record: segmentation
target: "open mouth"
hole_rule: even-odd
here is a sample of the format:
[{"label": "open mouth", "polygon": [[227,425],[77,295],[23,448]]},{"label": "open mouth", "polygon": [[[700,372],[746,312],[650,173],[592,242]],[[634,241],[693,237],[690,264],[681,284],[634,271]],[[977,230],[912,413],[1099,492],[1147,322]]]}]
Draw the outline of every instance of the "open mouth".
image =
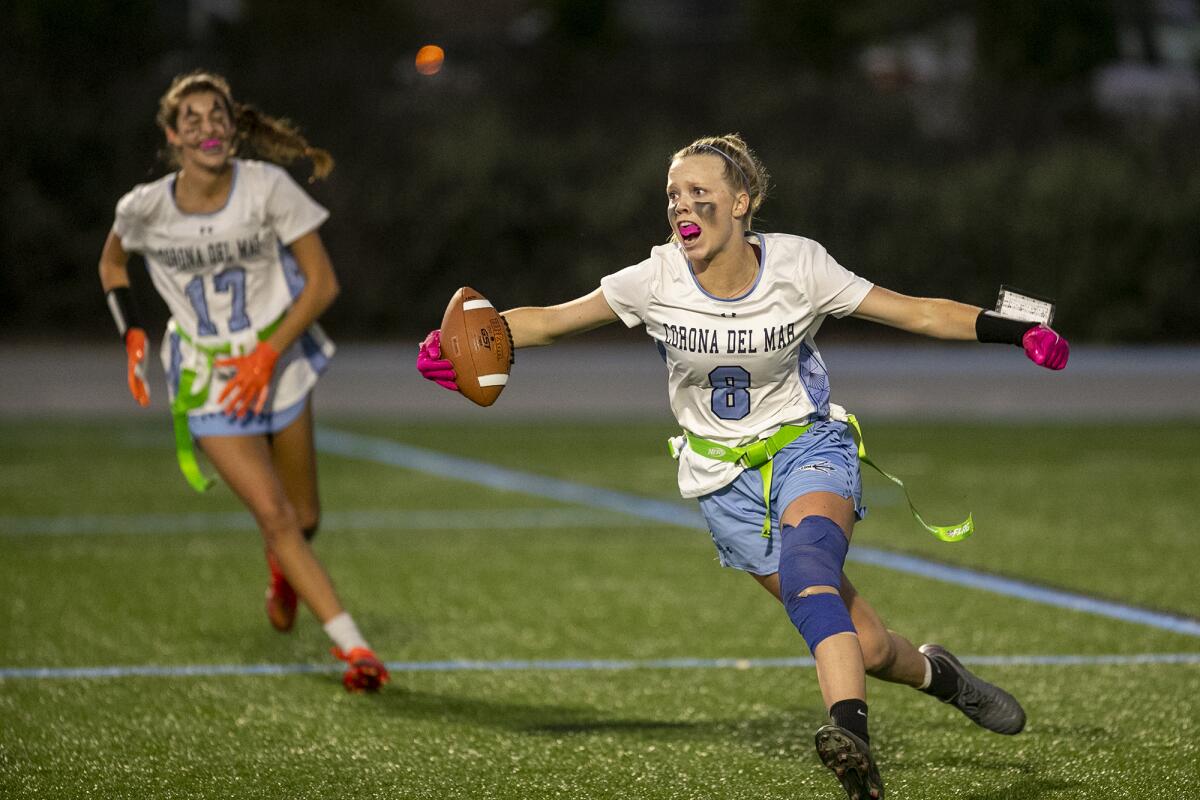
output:
[{"label": "open mouth", "polygon": [[692,242],[700,236],[701,232],[701,227],[692,222],[685,222],[680,224],[678,228],[680,237],[686,242]]}]

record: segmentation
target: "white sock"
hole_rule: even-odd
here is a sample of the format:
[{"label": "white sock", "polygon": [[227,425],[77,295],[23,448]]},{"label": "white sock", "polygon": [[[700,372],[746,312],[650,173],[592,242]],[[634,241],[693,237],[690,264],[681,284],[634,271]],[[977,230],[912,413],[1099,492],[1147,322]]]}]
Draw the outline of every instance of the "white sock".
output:
[{"label": "white sock", "polygon": [[930,686],[932,679],[932,667],[930,659],[922,654],[925,662],[925,674],[924,679],[921,685],[916,688],[922,690],[926,689]]},{"label": "white sock", "polygon": [[338,648],[347,653],[356,648],[370,648],[360,632],[349,612],[342,612],[331,619],[323,625],[324,630]]}]

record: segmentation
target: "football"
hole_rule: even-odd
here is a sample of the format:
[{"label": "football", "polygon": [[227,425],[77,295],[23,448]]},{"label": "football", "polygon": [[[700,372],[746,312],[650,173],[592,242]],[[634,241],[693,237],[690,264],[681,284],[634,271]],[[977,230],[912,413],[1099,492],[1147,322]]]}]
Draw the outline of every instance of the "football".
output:
[{"label": "football", "polygon": [[507,383],[510,369],[513,362],[513,348],[508,326],[491,303],[478,292],[469,287],[462,287],[453,294],[441,323],[441,354],[453,364],[460,393],[479,406],[489,406],[494,403]]}]

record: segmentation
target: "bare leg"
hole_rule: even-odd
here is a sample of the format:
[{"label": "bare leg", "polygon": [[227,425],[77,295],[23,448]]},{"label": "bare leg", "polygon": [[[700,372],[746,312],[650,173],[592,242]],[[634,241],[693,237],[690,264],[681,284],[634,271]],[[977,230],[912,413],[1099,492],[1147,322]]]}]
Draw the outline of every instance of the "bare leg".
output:
[{"label": "bare leg", "polygon": [[270,441],[272,461],[288,498],[296,511],[301,531],[315,531],[320,521],[321,508],[318,492],[317,470],[313,429],[313,415],[310,399],[299,417],[284,430],[274,435]]},{"label": "bare leg", "polygon": [[[865,671],[876,678],[917,687],[925,680],[925,657],[906,638],[888,629],[876,611],[863,596],[859,594],[844,572],[841,577],[840,593],[849,610],[858,635],[858,642]],[[795,525],[805,516],[816,513],[833,519],[845,531],[851,531],[854,523],[853,508],[849,500],[827,493],[817,493],[801,498],[786,510],[781,525]],[[781,600],[778,573],[753,577],[774,596]],[[809,498],[821,498],[820,505],[796,506]]]},{"label": "bare leg", "polygon": [[[866,701],[864,654],[854,633],[839,633],[826,638],[817,645],[813,653],[819,683],[826,708],[841,700],[856,699]],[[855,518],[852,501],[830,492],[814,492],[803,496],[792,502],[781,516],[781,526],[798,524],[803,518],[810,516],[824,516],[834,521],[850,539]],[[801,592],[802,596],[821,594],[838,594],[838,589],[832,585],[824,586],[809,586]]]},{"label": "bare leg", "polygon": [[857,591],[844,572],[842,576],[841,594],[850,611],[852,620],[858,632],[867,671],[872,677],[891,682],[904,684],[915,688],[921,685],[925,680],[926,659],[909,640],[887,627],[873,607]]},{"label": "bare leg", "polygon": [[273,552],[290,584],[322,623],[329,621],[343,610],[329,577],[304,538],[299,517],[273,464],[271,449],[265,436],[210,436],[199,439],[201,447],[223,479],[238,496],[255,517],[267,548]]},{"label": "bare leg", "polygon": [[[852,620],[858,633],[858,643],[862,651],[865,670],[870,676],[883,680],[918,687],[925,679],[925,658],[906,638],[886,627],[881,619],[864,597],[858,593],[843,572],[841,594],[849,609]],[[781,597],[778,572],[765,575],[751,576],[779,601]]]}]

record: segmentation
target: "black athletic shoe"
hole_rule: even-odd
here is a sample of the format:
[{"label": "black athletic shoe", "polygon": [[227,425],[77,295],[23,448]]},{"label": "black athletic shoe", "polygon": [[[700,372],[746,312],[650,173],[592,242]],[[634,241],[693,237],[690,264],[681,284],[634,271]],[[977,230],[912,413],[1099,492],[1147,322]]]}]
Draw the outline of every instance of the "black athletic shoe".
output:
[{"label": "black athletic shoe", "polygon": [[924,644],[918,650],[944,668],[948,668],[957,675],[958,690],[955,695],[945,702],[951,703],[972,721],[986,729],[999,734],[1012,735],[1019,733],[1025,725],[1026,715],[1018,701],[1007,692],[979,678],[966,669],[953,654],[938,644]]},{"label": "black athletic shoe", "polygon": [[850,800],[882,800],[884,793],[882,781],[868,745],[850,731],[830,723],[822,727],[816,732],[815,739],[817,752],[823,764],[834,772]]}]

